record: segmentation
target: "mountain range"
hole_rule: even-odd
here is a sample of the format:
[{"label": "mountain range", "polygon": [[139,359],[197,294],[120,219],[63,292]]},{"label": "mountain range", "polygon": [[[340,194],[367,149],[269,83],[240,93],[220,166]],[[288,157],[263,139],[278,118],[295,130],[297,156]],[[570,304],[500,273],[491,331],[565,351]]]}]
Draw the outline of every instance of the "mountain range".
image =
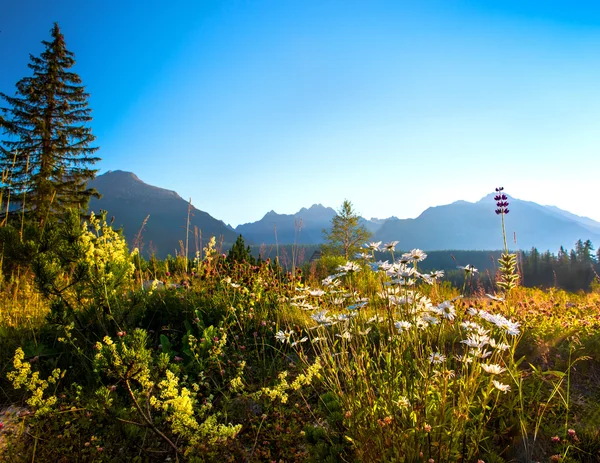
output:
[{"label": "mountain range", "polygon": [[[144,183],[134,173],[117,170],[109,171],[89,182],[88,186],[96,188],[103,198],[90,200],[89,209],[95,211],[106,210],[109,219],[114,218],[114,228],[122,228],[126,239],[131,248],[136,241],[143,245],[142,251],[145,256],[154,253],[159,257],[165,257],[169,254],[174,255],[180,252],[180,240],[185,243],[189,203],[173,191],[164,189]],[[196,250],[196,238],[194,231],[196,227],[202,236],[198,235],[198,246],[201,248],[200,237],[204,246],[211,236],[222,237],[226,245],[235,242],[238,234],[220,220],[214,218],[207,213],[191,206],[190,211],[189,255],[194,255]],[[141,239],[136,239],[141,229]]]},{"label": "mountain range", "polygon": [[[107,210],[109,217],[114,215],[114,225],[122,228],[131,247],[145,219],[149,216],[143,230],[144,253],[155,252],[160,258],[180,250],[180,240],[185,240],[185,229],[189,204],[175,192],[146,184],[133,173],[121,171],[110,171],[95,178],[89,185],[95,188],[103,195],[102,199],[90,201],[90,210]],[[361,223],[373,233],[373,241],[400,240],[399,249],[421,248],[427,250],[495,250],[503,247],[499,216],[495,214],[494,193],[476,202],[458,201],[451,204],[431,207],[414,219],[400,219],[393,217],[386,219],[360,219]],[[324,241],[323,229],[328,229],[337,211],[321,204],[315,204],[294,214],[279,214],[271,210],[259,221],[238,225],[235,229],[206,213],[191,206],[190,237],[190,256],[197,248],[193,230],[197,227],[204,243],[213,235],[221,238],[226,249],[241,233],[248,244],[320,244]],[[553,206],[546,206],[510,197],[510,212],[505,218],[509,248],[548,250],[555,252],[562,246],[571,249],[576,241],[589,239],[600,246],[600,223],[586,217],[581,217]]]}]

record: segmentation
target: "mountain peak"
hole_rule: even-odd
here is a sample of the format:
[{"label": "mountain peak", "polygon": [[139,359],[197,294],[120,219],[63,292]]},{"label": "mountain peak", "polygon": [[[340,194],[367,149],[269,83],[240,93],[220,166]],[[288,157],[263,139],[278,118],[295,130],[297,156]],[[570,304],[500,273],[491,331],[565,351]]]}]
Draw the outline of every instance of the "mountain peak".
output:
[{"label": "mountain peak", "polygon": [[121,170],[109,171],[96,177],[90,182],[90,186],[95,187],[102,195],[105,191],[110,191],[111,195],[125,199],[136,198],[144,198],[148,201],[153,200],[176,199],[183,199],[174,191],[165,189],[147,184],[138,178],[134,173]]},{"label": "mountain peak", "polygon": [[106,178],[114,178],[120,181],[131,180],[144,183],[132,172],[120,170],[109,170],[103,174],[96,177],[99,178],[101,177]]}]

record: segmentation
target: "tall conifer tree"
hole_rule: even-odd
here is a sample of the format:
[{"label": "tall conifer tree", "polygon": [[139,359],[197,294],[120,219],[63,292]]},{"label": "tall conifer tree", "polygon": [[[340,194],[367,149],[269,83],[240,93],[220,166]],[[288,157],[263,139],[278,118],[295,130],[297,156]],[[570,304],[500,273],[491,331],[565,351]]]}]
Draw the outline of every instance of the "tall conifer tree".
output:
[{"label": "tall conifer tree", "polygon": [[18,212],[23,212],[38,226],[44,223],[47,217],[61,214],[70,207],[85,213],[90,196],[99,197],[97,191],[86,187],[87,181],[93,179],[97,171],[89,167],[100,159],[93,155],[98,148],[89,146],[96,139],[87,125],[92,119],[86,92],[79,76],[69,70],[75,65],[74,54],[66,49],[64,38],[56,22],[51,30],[51,41],[41,41],[46,48],[39,57],[30,55],[29,67],[33,72],[32,77],[26,77],[17,82],[15,97],[0,93],[8,106],[1,108],[0,127],[5,136],[0,143],[0,170],[8,174],[2,186],[4,190],[4,202],[9,197],[12,205],[18,205]]}]

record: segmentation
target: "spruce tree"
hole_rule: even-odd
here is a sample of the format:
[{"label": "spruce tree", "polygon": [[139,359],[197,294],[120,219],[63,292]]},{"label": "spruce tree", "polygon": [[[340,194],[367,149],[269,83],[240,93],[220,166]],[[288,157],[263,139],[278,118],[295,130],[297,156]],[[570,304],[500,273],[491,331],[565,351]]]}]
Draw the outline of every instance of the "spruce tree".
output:
[{"label": "spruce tree", "polygon": [[253,256],[252,257],[250,246],[246,246],[243,238],[241,234],[240,234],[228,254],[226,260],[229,264],[236,262],[241,263],[245,262],[254,265],[256,262]]},{"label": "spruce tree", "polygon": [[341,207],[332,221],[332,226],[330,231],[324,229],[323,232],[326,243],[321,246],[325,254],[342,256],[348,261],[372,235],[360,222],[360,217],[354,210],[351,202],[345,199]]},{"label": "spruce tree", "polygon": [[75,65],[74,54],[66,49],[64,38],[56,22],[51,30],[51,41],[41,41],[46,48],[39,57],[30,55],[29,67],[34,74],[17,82],[15,97],[0,92],[8,107],[1,107],[0,126],[5,136],[0,142],[0,170],[5,174],[3,182],[4,198],[2,212],[7,213],[6,202],[10,197],[11,211],[23,212],[35,225],[40,226],[50,217],[63,214],[69,208],[85,213],[90,196],[99,197],[97,191],[86,187],[87,181],[93,179],[97,171],[89,168],[100,159],[92,155],[98,148],[89,146],[96,139],[87,125],[92,119],[86,92],[79,76],[69,70]]}]

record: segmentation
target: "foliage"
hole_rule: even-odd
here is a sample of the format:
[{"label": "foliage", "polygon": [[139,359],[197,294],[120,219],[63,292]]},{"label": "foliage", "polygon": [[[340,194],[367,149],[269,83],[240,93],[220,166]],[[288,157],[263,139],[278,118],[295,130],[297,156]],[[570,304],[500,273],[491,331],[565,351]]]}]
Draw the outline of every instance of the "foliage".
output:
[{"label": "foliage", "polygon": [[600,293],[572,294],[555,289],[544,292],[517,286],[505,292],[499,279],[487,295],[479,289],[474,266],[464,265],[460,286],[452,286],[441,272],[426,273],[427,255],[418,249],[395,256],[396,241],[382,245],[390,257],[381,261],[381,243],[368,243],[358,263],[339,256],[323,256],[304,279],[270,263],[229,262],[217,252],[214,237],[189,267],[176,258],[146,263],[129,253],[120,234],[107,224],[103,215],[81,225],[76,213],[46,227],[34,258],[37,286],[48,300],[49,317],[40,309],[27,311],[27,300],[34,301],[34,282],[24,274],[3,286],[1,305],[23,313],[0,318],[0,345],[5,356],[15,354],[0,378],[0,385],[10,401],[25,407],[0,456],[9,461],[156,461],[379,461],[545,461],[559,453],[563,461],[592,461],[597,455],[598,394],[594,385],[599,371]]},{"label": "foliage", "polygon": [[[86,182],[94,177],[96,171],[88,167],[100,159],[92,156],[98,148],[88,146],[96,139],[87,124],[91,119],[87,101],[88,97],[78,75],[69,70],[75,63],[73,52],[67,51],[64,38],[56,22],[51,31],[52,41],[43,41],[45,49],[39,57],[30,56],[33,76],[21,79],[17,84],[16,97],[0,93],[8,106],[1,109],[5,117],[0,118],[0,126],[8,137],[0,143],[0,170],[6,175],[2,183],[6,205],[3,214],[18,210],[31,216],[32,222],[39,226],[70,208],[82,213],[86,211],[88,201],[91,196],[99,196],[95,190],[86,188]],[[8,206],[9,202],[17,207]]]},{"label": "foliage", "polygon": [[72,320],[79,308],[95,307],[102,318],[106,316],[114,321],[111,306],[119,301],[121,293],[131,285],[131,279],[134,271],[133,256],[135,252],[129,255],[124,238],[107,223],[105,213],[98,217],[91,213],[89,220],[80,225],[78,213],[72,212],[63,222],[52,225],[42,237],[39,250],[33,262],[33,268],[36,275],[36,282],[41,292],[51,300],[54,314],[63,320]]},{"label": "foliage", "polygon": [[256,262],[252,254],[249,246],[246,247],[244,240],[241,233],[232,247],[229,251],[226,260],[229,264],[236,262],[246,262],[250,264],[254,265]]},{"label": "foliage", "polygon": [[345,199],[336,215],[332,220],[332,226],[330,231],[323,230],[324,236],[327,243],[323,247],[324,253],[332,255],[341,255],[347,260],[351,258],[370,237],[371,233],[367,231],[363,225],[359,223],[360,216],[353,210],[352,203]]}]

